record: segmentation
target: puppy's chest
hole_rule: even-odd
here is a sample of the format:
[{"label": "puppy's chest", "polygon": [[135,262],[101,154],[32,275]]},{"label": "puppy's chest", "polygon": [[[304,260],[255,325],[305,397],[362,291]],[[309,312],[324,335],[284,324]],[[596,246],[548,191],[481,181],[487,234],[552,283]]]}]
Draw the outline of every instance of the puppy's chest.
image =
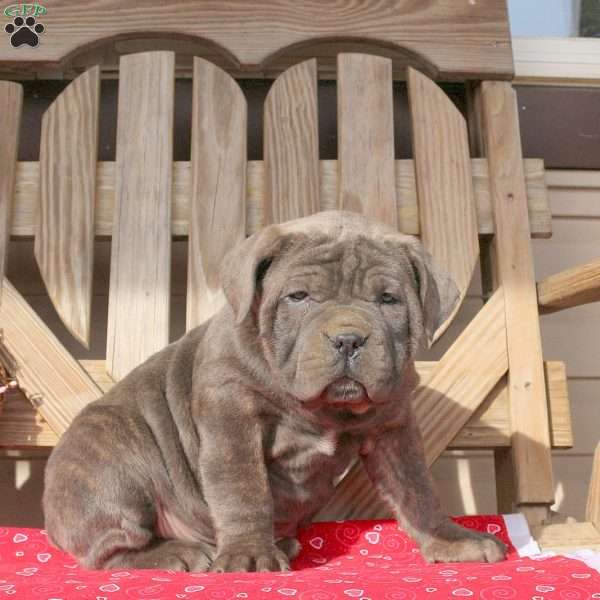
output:
[{"label": "puppy's chest", "polygon": [[333,486],[333,480],[342,473],[357,450],[357,445],[350,440],[339,438],[332,430],[319,433],[296,431],[284,426],[278,426],[272,434],[270,446],[266,449],[268,469],[274,494],[293,495],[300,501]]}]

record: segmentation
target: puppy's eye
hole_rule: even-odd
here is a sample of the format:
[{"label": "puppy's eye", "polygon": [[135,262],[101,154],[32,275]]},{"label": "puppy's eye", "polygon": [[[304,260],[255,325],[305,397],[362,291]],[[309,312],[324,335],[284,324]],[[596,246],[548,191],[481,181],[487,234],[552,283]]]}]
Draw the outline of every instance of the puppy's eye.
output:
[{"label": "puppy's eye", "polygon": [[379,301],[382,304],[395,304],[399,302],[399,299],[395,296],[387,292],[385,292],[380,296]]},{"label": "puppy's eye", "polygon": [[297,291],[293,293],[288,295],[287,298],[295,302],[298,302],[303,300],[308,297],[308,293],[305,291]]}]

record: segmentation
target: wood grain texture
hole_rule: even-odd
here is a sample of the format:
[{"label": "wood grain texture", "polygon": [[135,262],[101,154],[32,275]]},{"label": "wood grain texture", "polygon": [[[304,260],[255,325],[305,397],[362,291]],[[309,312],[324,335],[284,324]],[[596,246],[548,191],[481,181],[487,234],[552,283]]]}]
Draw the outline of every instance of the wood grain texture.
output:
[{"label": "wood grain texture", "polygon": [[118,381],[152,354],[167,345],[169,337],[172,167],[173,163],[174,55],[168,52],[152,52],[127,56],[122,59],[119,89],[115,185],[115,207],[113,227],[107,337],[107,371]]},{"label": "wood grain texture", "polygon": [[[39,197],[39,164],[35,162],[18,162],[13,220],[11,236],[28,237],[33,236],[36,208]],[[523,164],[526,176],[531,235],[535,238],[545,238],[551,235],[551,214],[544,182],[543,161],[536,159],[525,159]],[[399,230],[406,234],[419,235],[419,212],[417,200],[414,164],[412,160],[396,160],[395,165],[396,195]],[[112,236],[115,189],[115,162],[98,162],[95,219],[95,231],[97,236]],[[173,162],[173,197],[171,231],[174,236],[188,236],[190,203],[192,185],[191,162]],[[246,235],[254,233],[263,226],[263,205],[265,194],[264,162],[260,161],[248,161],[246,184]],[[486,159],[471,159],[477,210],[478,228],[480,234],[493,234],[494,227]],[[320,165],[320,190],[321,210],[337,209],[337,160],[321,160]]]},{"label": "wood grain texture", "polygon": [[431,465],[446,448],[505,373],[508,367],[505,326],[503,317],[504,307],[503,291],[499,289],[463,331],[438,363],[430,378],[424,381],[415,392],[413,402],[416,417],[422,432],[428,466]]},{"label": "wood grain texture", "polygon": [[52,303],[67,328],[80,343],[89,349],[93,271],[94,230],[100,79],[100,67],[93,67],[74,80],[58,97],[47,110],[42,119],[40,147],[40,200],[34,250],[37,263]]},{"label": "wood grain texture", "polygon": [[309,60],[292,67],[279,76],[273,84],[266,99],[264,109],[264,166],[266,183],[263,220],[264,224],[278,223],[306,216],[319,211],[319,163],[317,85],[317,60]]},{"label": "wood grain texture", "polygon": [[85,372],[64,348],[54,335],[5,277],[4,282],[4,299],[0,309],[0,316],[4,337],[3,342],[18,364],[16,375],[20,388],[58,436],[62,435],[77,414],[90,402],[100,397],[101,391]]},{"label": "wood grain texture", "polygon": [[23,394],[17,393],[10,393],[3,406],[3,410],[0,420],[0,448],[4,449],[8,448],[13,449],[42,448],[42,447],[51,448],[57,444],[60,438],[50,427],[40,414]]},{"label": "wood grain texture", "polygon": [[481,89],[481,101],[483,116],[485,148],[489,164],[490,188],[492,193],[495,227],[495,248],[497,276],[505,295],[506,330],[509,361],[509,379],[511,418],[513,426],[513,460],[516,472],[516,500],[518,504],[552,504],[554,497],[547,408],[536,292],[529,229],[520,137],[515,95],[510,84],[483,81]]},{"label": "wood grain texture", "polygon": [[0,65],[22,71],[60,68],[62,59],[76,55],[77,51],[112,38],[138,37],[149,32],[162,36],[202,38],[232,65],[249,72],[264,69],[290,46],[296,47],[322,40],[331,43],[362,40],[415,57],[437,77],[463,77],[474,79],[499,77],[509,80],[513,71],[507,10],[504,0],[481,0],[456,4],[456,0],[437,0],[430,2],[366,0],[361,1],[313,2],[300,6],[293,0],[263,0],[259,2],[236,0],[201,2],[182,0],[176,4],[150,0],[140,4],[124,5],[116,0],[93,0],[86,3],[85,11],[74,11],[69,3],[54,1],[40,20],[47,28],[42,44],[35,48],[21,47],[17,54],[9,44],[0,45]]},{"label": "wood grain texture", "polygon": [[593,523],[589,522],[569,522],[546,525],[532,528],[532,533],[539,545],[542,551],[554,551],[558,553],[565,553],[575,550],[580,550],[583,548],[600,552],[600,530],[595,527]]},{"label": "wood grain texture", "polygon": [[[448,450],[510,448],[511,431],[506,377],[502,377],[484,401],[474,412],[472,416],[448,446]],[[552,426],[552,448],[561,449],[571,448],[573,444],[570,414],[566,389],[566,381],[561,379],[565,374],[564,364],[556,361],[545,362],[547,377],[547,385]],[[34,428],[30,415],[17,412],[12,418],[14,422],[20,419],[20,425],[14,429],[12,440],[18,440],[18,447],[32,447],[36,445],[35,440],[38,433],[41,440],[40,445],[46,445],[47,435],[54,435],[48,425],[38,419]],[[78,362],[89,376],[104,393],[110,390],[115,383],[106,371],[106,364],[104,360],[82,360]],[[433,362],[416,362],[416,368],[422,380],[429,378],[437,363]],[[0,434],[0,447],[6,443]]]},{"label": "wood grain texture", "polygon": [[586,509],[586,518],[593,524],[600,534],[600,442],[595,451],[592,474],[591,476]]},{"label": "wood grain texture", "polygon": [[[11,231],[15,190],[17,159],[18,140],[20,125],[23,96],[23,87],[19,84],[6,81],[0,81],[0,130],[2,134],[0,138],[0,283],[4,278],[6,259]],[[0,284],[0,303],[2,299],[2,288]]]},{"label": "wood grain texture", "polygon": [[454,318],[460,307],[470,284],[479,254],[478,228],[466,121],[455,106],[437,84],[414,69],[408,68],[408,85],[419,212],[421,241],[439,266],[449,273],[459,290],[459,300],[453,312],[434,334],[434,341],[442,335]]},{"label": "wood grain texture", "polygon": [[339,54],[338,59],[337,108],[338,124],[338,186],[339,190],[338,208],[362,213],[371,218],[394,227],[398,226],[395,178],[391,59],[361,54]]},{"label": "wood grain texture", "polygon": [[202,59],[196,58],[194,62],[191,157],[192,179],[192,193],[190,201],[189,222],[188,287],[187,292],[186,329],[189,330],[211,317],[222,305],[224,301],[218,277],[220,264],[226,252],[244,239],[246,227],[246,208],[245,204],[247,161],[247,104],[238,84],[224,71]]},{"label": "wood grain texture", "polygon": [[513,457],[511,446],[504,448],[498,448],[494,449],[494,467],[496,494],[496,509],[499,514],[512,514],[515,510],[515,501],[516,497],[515,490]]},{"label": "wood grain texture", "polygon": [[550,313],[567,308],[598,301],[600,300],[600,259],[558,273],[547,278],[537,284],[538,305],[542,314]]}]

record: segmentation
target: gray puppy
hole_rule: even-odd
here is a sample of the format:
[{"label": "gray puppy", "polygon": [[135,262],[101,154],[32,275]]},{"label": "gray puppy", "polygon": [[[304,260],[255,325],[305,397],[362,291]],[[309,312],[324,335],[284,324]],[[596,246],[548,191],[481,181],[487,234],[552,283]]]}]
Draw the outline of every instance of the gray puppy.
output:
[{"label": "gray puppy", "polygon": [[402,527],[417,541],[427,561],[499,561],[506,549],[497,538],[464,529],[450,521],[441,509],[425,464],[421,436],[411,410],[410,394],[418,382],[413,359],[421,343],[430,338],[456,305],[458,291],[448,277],[436,269],[418,241],[354,213],[331,211],[263,229],[229,252],[222,267],[221,282],[228,303],[218,314],[136,368],[101,399],[89,405],[78,415],[51,455],[46,470],[44,505],[47,532],[54,544],[75,556],[87,568],[163,568],[194,571],[244,571],[285,570],[299,549],[295,533],[334,495],[334,482],[359,454],[373,483],[393,509]]}]

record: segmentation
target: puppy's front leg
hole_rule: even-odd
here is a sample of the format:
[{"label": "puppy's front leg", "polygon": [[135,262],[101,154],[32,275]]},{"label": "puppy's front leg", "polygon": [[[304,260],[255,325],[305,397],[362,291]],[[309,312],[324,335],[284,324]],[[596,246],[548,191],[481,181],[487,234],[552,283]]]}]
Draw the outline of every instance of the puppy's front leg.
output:
[{"label": "puppy's front leg", "polygon": [[215,526],[217,546],[217,555],[211,567],[212,571],[222,572],[245,571],[281,571],[289,569],[287,556],[275,545],[273,531],[273,504],[263,452],[262,426],[257,416],[253,414],[250,404],[235,400],[240,395],[238,391],[205,402],[197,421],[200,438],[200,471],[204,496],[209,508]]},{"label": "puppy's front leg", "polygon": [[469,561],[496,562],[504,559],[506,547],[497,537],[466,529],[454,523],[443,513],[430,475],[426,465],[421,434],[412,414],[404,426],[386,432],[374,441],[374,445],[363,459],[368,474],[383,496],[393,508],[401,526],[419,544],[423,556],[429,562],[458,562]]}]

